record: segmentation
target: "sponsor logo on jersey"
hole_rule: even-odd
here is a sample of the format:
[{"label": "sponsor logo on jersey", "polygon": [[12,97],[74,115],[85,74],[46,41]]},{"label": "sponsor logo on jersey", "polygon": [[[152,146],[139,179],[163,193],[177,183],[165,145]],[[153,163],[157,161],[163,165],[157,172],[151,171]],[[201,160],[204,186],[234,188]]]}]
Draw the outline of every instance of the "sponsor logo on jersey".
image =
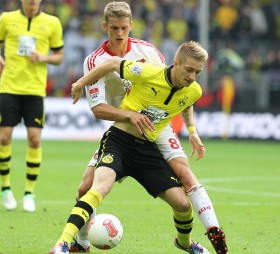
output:
[{"label": "sponsor logo on jersey", "polygon": [[130,68],[130,72],[136,75],[141,75],[143,71],[144,68],[143,65],[136,63],[134,63]]},{"label": "sponsor logo on jersey", "polygon": [[99,94],[99,88],[97,87],[93,87],[95,88],[90,88],[89,91],[91,98],[97,98]]},{"label": "sponsor logo on jersey", "polygon": [[113,156],[109,154],[107,155],[102,158],[102,162],[105,163],[109,164],[113,162]]},{"label": "sponsor logo on jersey", "polygon": [[140,113],[149,117],[149,118],[153,123],[157,123],[161,121],[160,120],[165,118],[170,114],[164,110],[158,108],[154,106],[149,106],[148,108],[140,110],[139,113]]},{"label": "sponsor logo on jersey", "polygon": [[160,90],[156,91],[154,87],[151,87],[151,90],[155,93],[155,97],[159,91],[160,93]]}]

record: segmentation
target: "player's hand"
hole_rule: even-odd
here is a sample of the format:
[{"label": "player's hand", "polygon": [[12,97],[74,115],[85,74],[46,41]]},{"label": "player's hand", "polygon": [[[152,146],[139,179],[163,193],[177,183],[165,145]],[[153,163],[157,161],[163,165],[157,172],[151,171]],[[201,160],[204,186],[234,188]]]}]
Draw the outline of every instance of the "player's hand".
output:
[{"label": "player's hand", "polygon": [[4,68],[5,62],[2,56],[0,54],[0,77],[2,73],[2,72]]},{"label": "player's hand", "polygon": [[197,133],[192,133],[190,134],[189,135],[189,141],[192,146],[192,152],[190,156],[191,159],[197,152],[197,156],[196,160],[199,160],[204,157],[206,151],[204,146],[202,142]]},{"label": "player's hand", "polygon": [[46,56],[38,52],[34,51],[33,51],[29,57],[30,61],[34,63],[39,63],[46,62]]},{"label": "player's hand", "polygon": [[154,126],[153,124],[148,117],[144,115],[137,112],[131,111],[129,111],[129,118],[131,122],[138,130],[141,134],[143,134],[147,133],[147,130],[152,131],[154,130]]},{"label": "player's hand", "polygon": [[83,93],[83,87],[78,84],[80,83],[75,82],[77,83],[72,84],[71,93],[71,94],[73,100],[73,104],[74,104],[82,97]]}]

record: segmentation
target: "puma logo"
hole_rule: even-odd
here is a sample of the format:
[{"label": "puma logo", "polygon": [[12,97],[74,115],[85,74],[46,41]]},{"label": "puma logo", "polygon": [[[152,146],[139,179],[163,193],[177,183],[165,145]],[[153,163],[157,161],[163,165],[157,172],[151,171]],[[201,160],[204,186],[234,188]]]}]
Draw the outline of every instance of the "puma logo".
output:
[{"label": "puma logo", "polygon": [[37,124],[42,125],[42,120],[41,120],[37,118],[34,119],[34,120]]},{"label": "puma logo", "polygon": [[160,90],[156,91],[154,87],[151,88],[151,90],[155,93],[155,97],[159,91],[160,93]]}]

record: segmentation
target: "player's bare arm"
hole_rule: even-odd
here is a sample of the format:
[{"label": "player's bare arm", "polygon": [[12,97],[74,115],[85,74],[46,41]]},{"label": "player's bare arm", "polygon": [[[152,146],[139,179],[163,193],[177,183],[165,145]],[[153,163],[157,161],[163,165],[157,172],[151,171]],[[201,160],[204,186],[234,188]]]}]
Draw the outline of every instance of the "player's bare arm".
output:
[{"label": "player's bare arm", "polygon": [[192,152],[190,156],[192,158],[196,152],[197,154],[197,158],[195,159],[199,160],[204,157],[206,151],[204,146],[196,131],[194,120],[193,110],[193,106],[189,107],[182,112],[182,116],[186,125],[189,135],[189,141],[192,146]]},{"label": "player's bare arm", "polygon": [[64,58],[64,53],[62,49],[60,50],[53,51],[51,55],[45,55],[40,53],[36,51],[33,51],[29,57],[31,62],[38,63],[45,63],[50,64],[57,65],[61,64]]},{"label": "player's bare arm", "polygon": [[120,73],[120,64],[123,59],[116,57],[114,57],[100,64],[93,69],[84,76],[77,81],[76,83],[72,84],[71,94],[73,99],[73,104],[75,104],[83,94],[83,88],[88,85],[91,85],[110,72],[115,71],[119,73]]},{"label": "player's bare arm", "polygon": [[1,54],[1,51],[2,45],[0,42],[0,76],[2,72],[5,64],[5,62]]},{"label": "player's bare arm", "polygon": [[147,128],[151,131],[155,130],[154,129],[154,125],[153,124],[148,117],[137,112],[127,110],[123,110],[115,107],[109,104],[103,103],[101,103],[91,109],[96,118],[104,120],[123,122],[124,121],[130,121],[138,130],[141,134],[146,132],[146,128]]}]

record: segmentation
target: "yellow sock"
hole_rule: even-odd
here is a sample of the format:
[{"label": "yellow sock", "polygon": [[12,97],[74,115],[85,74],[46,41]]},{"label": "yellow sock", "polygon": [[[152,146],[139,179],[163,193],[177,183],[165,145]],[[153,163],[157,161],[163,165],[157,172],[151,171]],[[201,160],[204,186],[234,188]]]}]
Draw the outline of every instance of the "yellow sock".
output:
[{"label": "yellow sock", "polygon": [[0,172],[2,185],[2,189],[6,187],[6,188],[9,187],[9,189],[11,184],[10,181],[10,173],[11,155],[12,151],[11,149],[11,145],[6,145],[8,146],[0,146]]},{"label": "yellow sock", "polygon": [[191,244],[191,234],[193,223],[193,210],[191,209],[187,212],[186,213],[182,213],[178,212],[173,209],[174,223],[178,233],[177,232],[177,237],[179,244],[183,247],[188,248]]},{"label": "yellow sock", "polygon": [[93,209],[100,205],[102,203],[103,199],[102,195],[98,192],[94,190],[90,190],[78,201],[73,209],[62,234],[60,238],[57,242],[56,245],[61,244],[59,243],[67,242],[69,246],[73,240],[73,239],[81,228],[89,218],[93,211]]},{"label": "yellow sock", "polygon": [[27,164],[26,172],[25,191],[25,192],[32,193],[33,193],[37,182],[38,175],[40,170],[40,166],[42,159],[42,149],[40,148],[35,149],[30,147],[28,147],[26,158],[26,166]]}]

